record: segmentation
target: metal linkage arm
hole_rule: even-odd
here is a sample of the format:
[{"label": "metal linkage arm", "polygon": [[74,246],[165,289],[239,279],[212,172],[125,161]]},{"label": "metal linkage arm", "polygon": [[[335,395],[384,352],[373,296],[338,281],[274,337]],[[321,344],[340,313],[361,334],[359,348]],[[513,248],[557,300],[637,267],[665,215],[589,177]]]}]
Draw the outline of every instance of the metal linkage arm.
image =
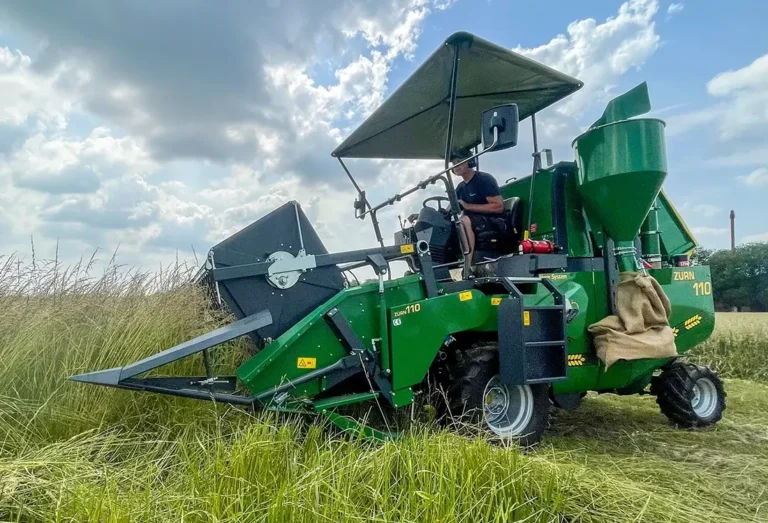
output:
[{"label": "metal linkage arm", "polygon": [[72,376],[69,380],[116,387],[135,388],[142,383],[136,381],[132,384],[124,382],[138,375],[239,337],[272,324],[273,320],[269,311],[264,310],[222,327],[159,353],[126,366],[98,371]]},{"label": "metal linkage arm", "polygon": [[360,261],[370,263],[370,256],[381,255],[387,260],[391,260],[408,256],[402,252],[402,246],[387,247],[367,249],[329,254],[301,256],[293,259],[238,265],[230,267],[213,268],[213,281],[219,281],[256,276],[278,274],[282,272],[289,272],[299,270],[309,270],[319,267],[349,263]]}]

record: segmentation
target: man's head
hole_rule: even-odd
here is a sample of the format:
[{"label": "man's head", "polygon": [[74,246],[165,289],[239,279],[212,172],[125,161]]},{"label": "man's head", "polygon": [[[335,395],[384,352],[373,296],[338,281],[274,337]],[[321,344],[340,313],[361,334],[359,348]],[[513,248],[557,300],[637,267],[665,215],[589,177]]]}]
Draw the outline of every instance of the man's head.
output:
[{"label": "man's head", "polygon": [[[475,166],[475,160],[471,160],[469,161],[457,166],[451,170],[454,174],[463,177],[469,174]],[[470,150],[466,148],[459,148],[452,153],[450,160],[454,165],[472,156],[472,154]]]}]

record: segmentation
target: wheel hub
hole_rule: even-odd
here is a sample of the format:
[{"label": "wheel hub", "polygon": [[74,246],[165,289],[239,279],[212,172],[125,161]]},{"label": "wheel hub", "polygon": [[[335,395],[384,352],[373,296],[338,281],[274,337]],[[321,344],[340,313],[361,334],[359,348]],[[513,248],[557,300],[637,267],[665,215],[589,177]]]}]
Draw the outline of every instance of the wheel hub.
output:
[{"label": "wheel hub", "polygon": [[533,416],[534,408],[533,393],[528,385],[508,387],[502,383],[498,375],[489,381],[485,388],[484,395],[484,417],[488,426],[495,434],[505,437],[513,437],[523,435],[528,428]]},{"label": "wheel hub", "polygon": [[506,387],[495,386],[486,392],[485,399],[485,410],[489,419],[497,420],[501,416],[509,409],[509,397],[507,393]]},{"label": "wheel hub", "polygon": [[695,414],[701,418],[708,418],[714,413],[717,407],[718,399],[718,395],[716,387],[712,381],[708,378],[701,378],[694,383],[693,392],[693,397],[691,402],[691,406]]}]

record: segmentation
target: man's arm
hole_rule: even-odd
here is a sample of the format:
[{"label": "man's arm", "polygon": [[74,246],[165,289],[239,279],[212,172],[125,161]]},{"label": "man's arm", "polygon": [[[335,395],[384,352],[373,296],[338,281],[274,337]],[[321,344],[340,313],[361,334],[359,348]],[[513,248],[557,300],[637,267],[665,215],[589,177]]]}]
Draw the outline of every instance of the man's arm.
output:
[{"label": "man's arm", "polygon": [[461,200],[458,201],[464,210],[480,213],[497,214],[503,212],[503,200],[501,196],[490,196],[486,198],[488,203],[484,204],[475,204],[467,203]]}]

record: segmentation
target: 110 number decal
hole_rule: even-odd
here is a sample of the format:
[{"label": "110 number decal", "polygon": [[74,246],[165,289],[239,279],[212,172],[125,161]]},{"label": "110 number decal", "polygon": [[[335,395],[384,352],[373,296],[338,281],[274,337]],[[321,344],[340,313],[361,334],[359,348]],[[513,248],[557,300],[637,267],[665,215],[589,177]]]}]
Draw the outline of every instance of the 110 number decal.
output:
[{"label": "110 number decal", "polygon": [[697,282],[693,284],[693,286],[696,296],[706,296],[712,294],[712,287],[711,282],[705,281],[703,282]]}]

